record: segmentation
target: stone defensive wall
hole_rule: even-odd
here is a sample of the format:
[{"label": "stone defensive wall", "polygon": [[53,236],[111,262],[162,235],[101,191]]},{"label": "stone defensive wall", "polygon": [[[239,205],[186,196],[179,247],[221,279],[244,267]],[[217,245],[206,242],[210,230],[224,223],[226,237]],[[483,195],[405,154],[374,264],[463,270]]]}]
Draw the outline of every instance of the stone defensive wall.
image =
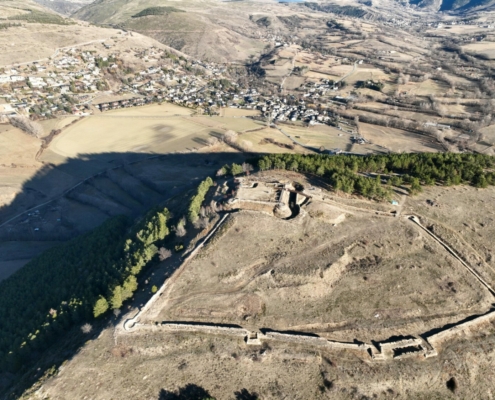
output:
[{"label": "stone defensive wall", "polygon": [[445,341],[449,340],[453,338],[457,335],[466,333],[467,331],[472,329],[477,328],[485,324],[488,324],[495,320],[495,311],[492,311],[484,315],[463,323],[459,324],[447,329],[426,337],[426,340],[433,346],[438,345]]},{"label": "stone defensive wall", "polygon": [[244,337],[248,336],[249,331],[240,327],[231,327],[212,325],[206,325],[190,323],[182,323],[158,322],[151,326],[153,330],[161,330],[173,332],[187,332],[196,333],[215,334]]},{"label": "stone defensive wall", "polygon": [[[133,328],[139,320],[139,318],[151,308],[151,307],[165,291],[167,289],[173,284],[178,274],[174,274],[172,278],[166,280],[164,284],[160,288],[150,299],[143,308],[141,308],[135,316],[123,322],[123,329],[127,331]],[[226,220],[230,214],[225,214],[217,223],[216,225],[204,239],[188,256],[183,262],[179,270],[184,269],[188,262],[193,259],[207,242],[215,233]]]},{"label": "stone defensive wall", "polygon": [[257,331],[253,332],[239,326],[227,326],[190,322],[159,322],[144,324],[136,323],[133,330],[158,331],[173,333],[194,333],[212,335],[223,335],[243,338],[247,345],[261,345],[266,342],[274,341],[313,346],[337,350],[345,350],[358,351],[366,354],[376,361],[383,361],[391,359],[397,360],[408,357],[420,357],[429,358],[438,354],[437,349],[442,342],[452,339],[457,335],[491,322],[495,319],[495,310],[474,319],[454,326],[432,335],[423,338],[417,337],[393,341],[380,342],[375,344],[342,342],[326,339],[315,335],[269,331],[264,333]]},{"label": "stone defensive wall", "polygon": [[456,335],[477,327],[495,320],[495,310],[487,314],[444,330],[435,334],[423,338],[417,337],[393,341],[379,342],[375,344],[342,342],[330,340],[315,335],[269,331],[264,333],[257,331],[253,332],[241,327],[189,322],[158,322],[146,324],[136,324],[134,329],[138,330],[191,333],[232,336],[244,339],[247,345],[261,345],[266,342],[275,341],[289,343],[293,343],[337,350],[349,350],[365,353],[377,362],[392,359],[398,360],[408,357],[418,357],[429,358],[438,354],[436,349],[441,342],[451,339]]}]

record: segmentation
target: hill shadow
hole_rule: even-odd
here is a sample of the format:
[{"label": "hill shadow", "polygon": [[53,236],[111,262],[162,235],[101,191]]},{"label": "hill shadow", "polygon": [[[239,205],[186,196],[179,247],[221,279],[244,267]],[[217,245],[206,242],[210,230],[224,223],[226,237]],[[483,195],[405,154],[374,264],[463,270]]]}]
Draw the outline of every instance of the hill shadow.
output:
[{"label": "hill shadow", "polygon": [[[116,153],[85,154],[76,159],[69,159],[61,165],[47,164],[23,184],[22,188],[12,201],[0,208],[0,243],[9,241],[28,246],[34,241],[65,241],[92,230],[113,216],[124,214],[131,218],[138,218],[156,205],[171,207],[171,212],[177,214],[175,218],[180,218],[188,208],[188,202],[183,200],[204,178],[215,174],[220,167],[228,163],[241,163],[245,157],[239,153],[219,153],[215,154],[201,153],[170,154]],[[92,328],[90,333],[82,332],[80,324],[67,329],[45,348],[36,350],[9,372],[0,373],[0,398],[17,398],[43,376],[55,371],[64,362],[73,358],[86,342],[98,338],[103,330],[120,321],[117,317],[110,316],[100,321],[91,321]],[[167,265],[153,265],[140,279],[148,279],[151,284],[161,285],[180,263],[180,256],[167,260]],[[125,305],[126,309],[140,306],[152,294],[139,291],[132,302]]]},{"label": "hill shadow", "polygon": [[8,205],[0,207],[0,241],[42,241],[67,240],[90,230],[101,224],[107,218],[122,214],[132,217],[138,216],[154,205],[158,204],[189,189],[207,176],[212,175],[224,164],[243,161],[244,155],[236,153],[188,153],[184,154],[116,153],[84,154],[77,158],[72,158],[60,165],[46,164],[31,178],[24,183],[21,190]]}]

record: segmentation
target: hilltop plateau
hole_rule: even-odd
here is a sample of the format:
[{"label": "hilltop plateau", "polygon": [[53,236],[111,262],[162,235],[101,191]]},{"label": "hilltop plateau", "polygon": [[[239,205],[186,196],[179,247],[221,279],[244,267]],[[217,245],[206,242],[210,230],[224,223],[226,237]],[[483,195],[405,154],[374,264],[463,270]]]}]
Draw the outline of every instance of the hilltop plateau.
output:
[{"label": "hilltop plateau", "polygon": [[[27,398],[106,398],[109,394],[162,400],[177,393],[227,399],[261,398],[274,399],[289,396],[296,399],[319,398],[345,399],[364,398],[452,398],[459,396],[481,395],[490,389],[495,342],[492,307],[495,272],[492,262],[481,261],[475,242],[489,240],[493,218],[488,202],[495,194],[493,188],[482,190],[467,187],[429,188],[415,198],[403,197],[400,191],[396,194],[399,205],[334,194],[328,191],[312,178],[292,172],[270,171],[243,178],[228,207],[236,212],[214,224],[204,246],[191,254],[136,317],[136,309],[122,316],[83,346],[79,353]],[[220,180],[208,198],[219,199],[231,180]],[[168,276],[174,261],[165,261],[153,274]],[[469,229],[458,230],[460,221],[469,221],[479,238],[474,239]],[[293,212],[284,215],[279,202],[286,202]],[[285,197],[284,191],[295,187],[297,195]],[[478,219],[483,214],[483,227],[477,229]],[[142,290],[150,291],[150,281]],[[94,385],[80,384],[92,380]],[[463,199],[457,203],[454,194]]]}]

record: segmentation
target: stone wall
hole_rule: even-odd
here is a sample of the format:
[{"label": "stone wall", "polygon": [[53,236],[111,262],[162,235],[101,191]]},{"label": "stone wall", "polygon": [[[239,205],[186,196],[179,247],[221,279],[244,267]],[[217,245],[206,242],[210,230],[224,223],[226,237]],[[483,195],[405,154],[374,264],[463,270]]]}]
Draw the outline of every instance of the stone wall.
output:
[{"label": "stone wall", "polygon": [[474,319],[454,326],[450,328],[437,333],[430,336],[426,337],[427,341],[433,346],[438,345],[443,342],[451,339],[457,335],[462,334],[471,329],[476,328],[486,323],[491,323],[495,318],[495,311],[492,311],[484,315]]}]

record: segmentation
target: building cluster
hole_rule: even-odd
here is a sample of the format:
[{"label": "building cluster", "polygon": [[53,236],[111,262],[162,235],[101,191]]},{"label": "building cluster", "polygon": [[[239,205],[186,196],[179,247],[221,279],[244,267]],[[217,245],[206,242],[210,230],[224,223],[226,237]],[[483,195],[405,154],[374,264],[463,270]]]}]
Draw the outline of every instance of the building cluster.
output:
[{"label": "building cluster", "polygon": [[135,107],[165,101],[201,110],[206,114],[218,114],[218,107],[246,108],[260,111],[260,115],[272,121],[303,121],[310,124],[332,123],[332,116],[325,111],[318,111],[316,104],[332,101],[332,93],[338,89],[339,83],[324,79],[319,82],[301,85],[296,95],[276,94],[265,85],[253,82],[242,85],[229,78],[228,66],[211,62],[188,60],[184,57],[158,48],[137,49],[117,51],[109,44],[103,42],[101,50],[90,50],[78,48],[62,49],[49,59],[0,70],[0,119],[15,115],[35,115],[38,119],[50,118],[60,115],[84,115],[121,108]]}]

